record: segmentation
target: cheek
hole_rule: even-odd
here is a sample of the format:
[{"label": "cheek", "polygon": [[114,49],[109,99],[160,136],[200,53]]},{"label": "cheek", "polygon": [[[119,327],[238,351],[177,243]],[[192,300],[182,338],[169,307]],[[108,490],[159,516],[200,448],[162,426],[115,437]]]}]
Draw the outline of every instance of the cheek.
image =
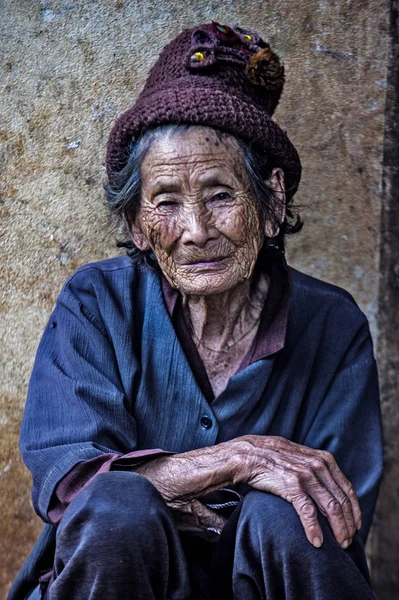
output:
[{"label": "cheek", "polygon": [[260,221],[256,209],[250,204],[246,202],[242,202],[234,207],[227,207],[222,211],[213,215],[213,220],[216,228],[236,245],[240,247],[247,246],[258,245],[261,237],[260,230]]},{"label": "cheek", "polygon": [[152,211],[150,212],[143,211],[142,218],[142,228],[151,245],[154,250],[163,250],[167,252],[181,235],[181,226],[177,217],[173,216],[167,216]]}]

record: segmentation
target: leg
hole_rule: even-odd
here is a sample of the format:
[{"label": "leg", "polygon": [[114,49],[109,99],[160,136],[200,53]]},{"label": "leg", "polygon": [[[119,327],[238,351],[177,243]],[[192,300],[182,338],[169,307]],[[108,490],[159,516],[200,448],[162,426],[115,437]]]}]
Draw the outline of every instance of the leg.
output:
[{"label": "leg", "polygon": [[[190,600],[210,600],[210,587],[209,572],[215,543],[206,541],[195,535],[189,532],[180,532],[180,536],[186,559],[191,585],[191,593]],[[218,600],[225,597],[220,596]]]},{"label": "leg", "polygon": [[[348,550],[343,551],[334,538],[327,521],[319,514],[324,536],[324,543],[320,549],[314,548],[307,540],[298,516],[290,504],[278,497],[261,491],[253,490],[247,494],[226,525],[214,554],[214,560],[212,581],[214,599],[219,595],[222,588],[229,591],[229,598],[251,600],[267,599],[272,600],[368,600],[376,599],[368,583],[368,570],[361,541],[356,538]],[[230,562],[232,573],[229,580],[226,562]],[[223,573],[222,580],[215,575],[218,571]],[[217,563],[224,561],[224,567],[220,570]]]},{"label": "leg", "polygon": [[187,600],[190,596],[190,586],[186,563],[179,537],[170,512],[158,491],[146,478],[136,473],[118,471],[97,475],[89,485],[81,491],[68,508],[58,528],[54,572],[54,579],[50,584],[46,596],[50,600],[129,600]]}]

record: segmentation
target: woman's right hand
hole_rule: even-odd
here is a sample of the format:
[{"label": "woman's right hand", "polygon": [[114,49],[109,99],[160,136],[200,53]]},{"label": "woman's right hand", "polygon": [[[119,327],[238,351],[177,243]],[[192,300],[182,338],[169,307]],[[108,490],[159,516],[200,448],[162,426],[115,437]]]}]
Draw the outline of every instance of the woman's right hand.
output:
[{"label": "woman's right hand", "polygon": [[361,513],[355,490],[339,468],[333,456],[327,451],[317,450],[292,442],[282,437],[251,435],[245,435],[231,441],[238,445],[241,460],[237,480],[245,482],[257,489],[275,494],[292,504],[298,515],[304,528],[307,539],[316,547],[320,547],[323,541],[323,533],[317,518],[317,507],[327,519],[338,543],[345,549],[349,546],[355,533],[361,526]]}]

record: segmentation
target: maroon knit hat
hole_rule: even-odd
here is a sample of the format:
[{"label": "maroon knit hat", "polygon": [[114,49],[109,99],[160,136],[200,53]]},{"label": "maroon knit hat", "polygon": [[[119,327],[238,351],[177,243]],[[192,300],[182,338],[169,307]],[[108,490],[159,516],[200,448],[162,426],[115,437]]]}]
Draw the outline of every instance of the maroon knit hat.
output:
[{"label": "maroon knit hat", "polygon": [[298,154],[285,133],[271,118],[280,98],[284,83],[284,69],[278,57],[256,33],[236,27],[231,27],[212,22],[184,31],[165,47],[150,72],[145,85],[135,104],[118,118],[112,130],[108,142],[106,163],[108,177],[112,185],[113,174],[120,171],[127,164],[129,144],[148,129],[162,124],[191,124],[213,127],[234,135],[265,151],[275,165],[284,169],[287,197],[292,198],[300,182],[301,166]]}]

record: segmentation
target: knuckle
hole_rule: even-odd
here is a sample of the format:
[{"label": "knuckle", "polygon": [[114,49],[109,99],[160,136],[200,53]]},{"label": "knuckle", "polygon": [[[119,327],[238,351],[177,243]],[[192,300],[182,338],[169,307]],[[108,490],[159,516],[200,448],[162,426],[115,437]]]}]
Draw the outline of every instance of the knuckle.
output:
[{"label": "knuckle", "polygon": [[298,481],[309,481],[313,476],[313,472],[311,468],[307,465],[305,466],[307,467],[303,467],[297,474]]},{"label": "knuckle", "polygon": [[352,505],[351,502],[351,501],[348,496],[345,496],[341,501],[341,506],[346,509],[350,509]]},{"label": "knuckle", "polygon": [[357,499],[357,495],[355,490],[352,484],[351,483],[348,489],[348,495],[352,497]]},{"label": "knuckle", "polygon": [[325,464],[323,460],[320,458],[316,457],[312,459],[310,465],[313,470],[319,472],[325,469]]},{"label": "knuckle", "polygon": [[337,515],[341,513],[341,506],[339,502],[334,498],[333,498],[327,503],[327,507],[328,512],[334,515]]},{"label": "knuckle", "polygon": [[320,450],[319,453],[322,458],[323,459],[327,462],[330,463],[334,461],[335,463],[333,455],[328,451],[326,450]]},{"label": "knuckle", "polygon": [[297,476],[306,481],[307,481],[314,478],[314,474],[312,466],[308,464],[304,467],[303,467],[301,471]]},{"label": "knuckle", "polygon": [[295,473],[287,473],[285,477],[286,485],[291,489],[299,488],[298,487],[298,482],[299,484],[298,475]]},{"label": "knuckle", "polygon": [[304,516],[307,520],[312,520],[316,515],[316,510],[314,505],[310,502],[306,501],[301,505],[300,509]]},{"label": "knuckle", "polygon": [[327,451],[322,451],[322,457],[326,464],[329,469],[333,472],[338,471],[336,470],[340,471],[333,454]]}]

